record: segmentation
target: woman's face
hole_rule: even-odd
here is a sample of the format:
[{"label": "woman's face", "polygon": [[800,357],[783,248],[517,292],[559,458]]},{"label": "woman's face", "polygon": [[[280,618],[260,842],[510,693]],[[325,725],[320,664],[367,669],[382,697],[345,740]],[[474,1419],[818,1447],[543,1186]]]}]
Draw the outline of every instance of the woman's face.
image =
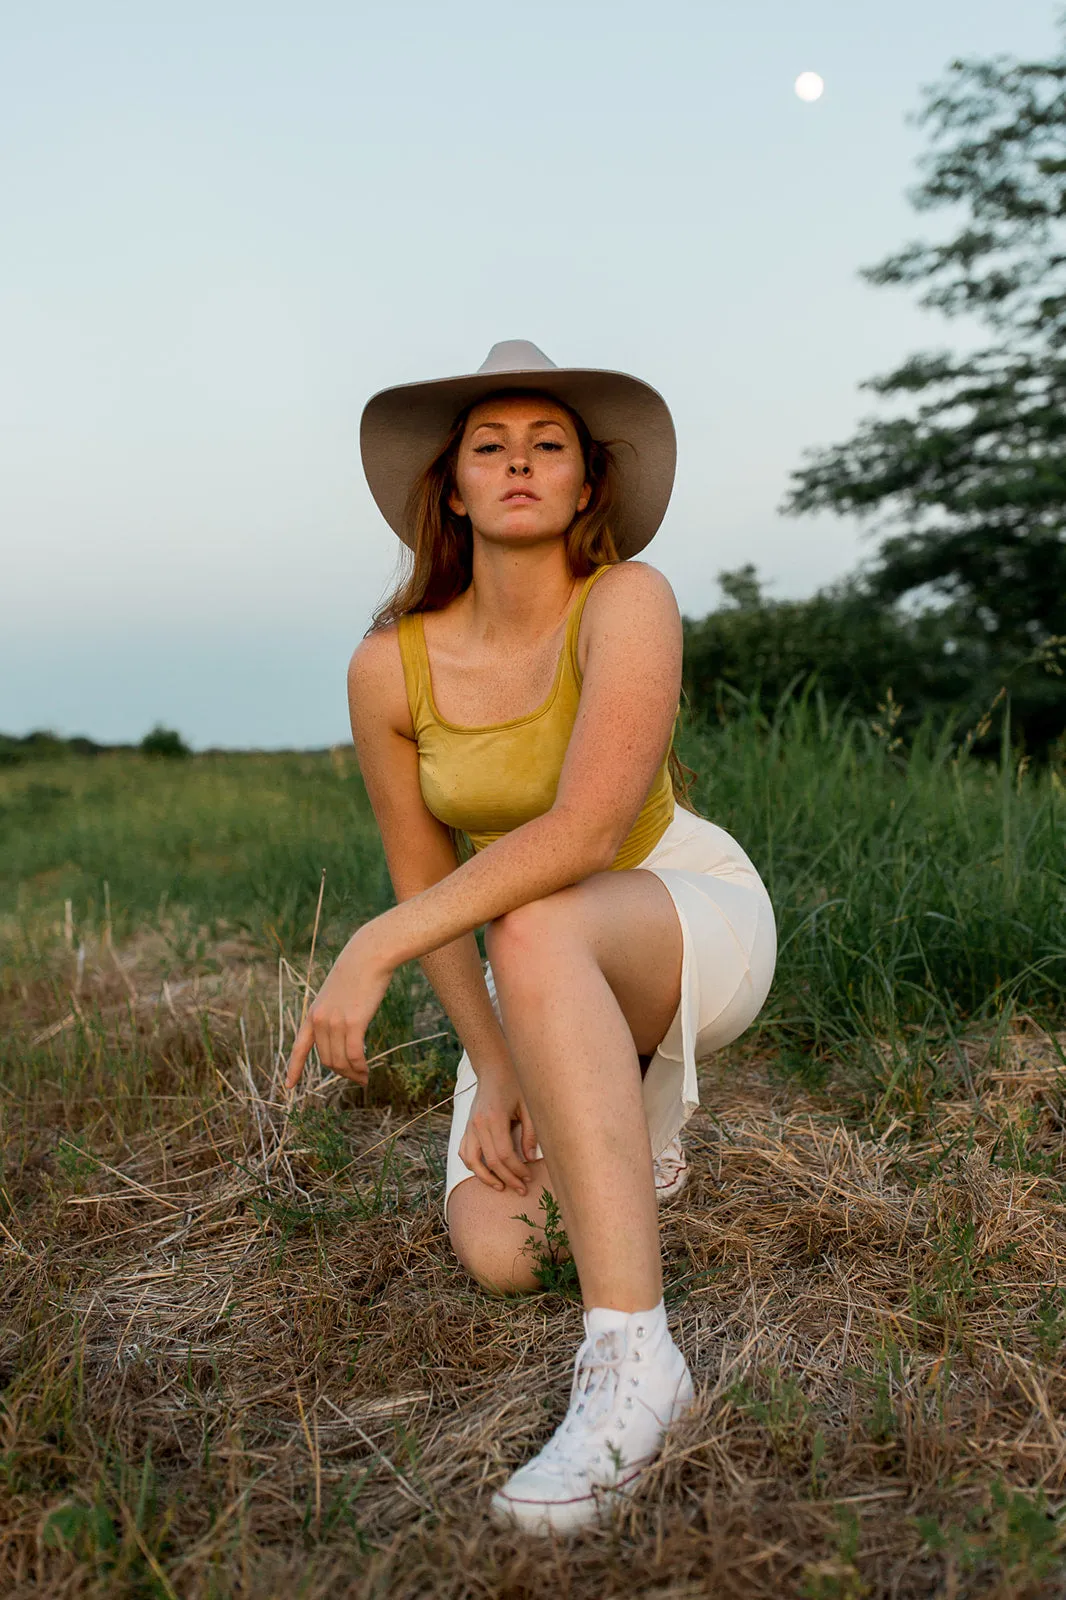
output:
[{"label": "woman's face", "polygon": [[469,516],[474,530],[490,539],[526,543],[564,535],[577,513],[586,509],[591,495],[578,434],[568,413],[550,397],[515,395],[483,401],[471,409],[460,444],[455,471],[456,485],[447,500],[453,513]]}]

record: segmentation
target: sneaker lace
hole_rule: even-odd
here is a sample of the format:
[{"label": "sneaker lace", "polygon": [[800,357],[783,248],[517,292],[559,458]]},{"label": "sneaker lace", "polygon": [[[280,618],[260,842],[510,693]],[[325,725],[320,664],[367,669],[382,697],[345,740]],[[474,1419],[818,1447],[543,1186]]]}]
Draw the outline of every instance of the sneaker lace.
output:
[{"label": "sneaker lace", "polygon": [[572,1459],[576,1445],[594,1446],[594,1437],[613,1416],[626,1358],[624,1348],[615,1332],[608,1332],[582,1342],[576,1354],[568,1412],[542,1452],[541,1460]]},{"label": "sneaker lace", "polygon": [[657,1179],[661,1177],[668,1180],[675,1178],[678,1171],[688,1163],[679,1139],[675,1139],[661,1151],[655,1159],[654,1164]]}]

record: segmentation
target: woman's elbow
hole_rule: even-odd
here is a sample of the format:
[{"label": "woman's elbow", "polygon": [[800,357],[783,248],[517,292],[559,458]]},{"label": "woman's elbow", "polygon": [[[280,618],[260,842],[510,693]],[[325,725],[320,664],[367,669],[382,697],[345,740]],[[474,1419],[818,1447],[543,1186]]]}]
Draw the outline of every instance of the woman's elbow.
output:
[{"label": "woman's elbow", "polygon": [[574,812],[565,808],[558,808],[557,813],[565,830],[568,848],[573,850],[575,870],[574,881],[579,881],[595,872],[609,869],[616,858],[621,842],[617,837],[617,828],[605,823],[599,826],[591,825],[588,818],[576,816]]}]

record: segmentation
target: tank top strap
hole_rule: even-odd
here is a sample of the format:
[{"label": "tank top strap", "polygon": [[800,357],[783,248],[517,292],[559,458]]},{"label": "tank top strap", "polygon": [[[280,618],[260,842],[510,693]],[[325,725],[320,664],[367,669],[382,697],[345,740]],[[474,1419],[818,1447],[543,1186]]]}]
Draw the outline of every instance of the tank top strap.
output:
[{"label": "tank top strap", "polygon": [[416,738],[429,720],[433,720],[432,705],[429,688],[430,676],[421,613],[402,614],[397,620],[397,635],[410,713]]},{"label": "tank top strap", "polygon": [[598,567],[585,579],[577,600],[569,616],[567,625],[565,649],[571,672],[575,682],[580,685],[582,676],[578,663],[578,653],[577,649],[580,621],[589,591],[598,578],[609,569],[611,564],[607,564]]}]

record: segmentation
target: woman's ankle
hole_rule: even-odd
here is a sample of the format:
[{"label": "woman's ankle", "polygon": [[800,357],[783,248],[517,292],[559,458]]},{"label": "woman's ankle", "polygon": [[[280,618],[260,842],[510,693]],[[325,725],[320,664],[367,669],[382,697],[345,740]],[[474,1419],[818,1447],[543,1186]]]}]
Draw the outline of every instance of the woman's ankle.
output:
[{"label": "woman's ankle", "polygon": [[592,1336],[611,1331],[618,1331],[628,1334],[638,1328],[657,1335],[668,1331],[664,1300],[661,1296],[656,1304],[648,1308],[631,1311],[624,1311],[602,1305],[588,1306],[583,1313],[586,1331]]}]

